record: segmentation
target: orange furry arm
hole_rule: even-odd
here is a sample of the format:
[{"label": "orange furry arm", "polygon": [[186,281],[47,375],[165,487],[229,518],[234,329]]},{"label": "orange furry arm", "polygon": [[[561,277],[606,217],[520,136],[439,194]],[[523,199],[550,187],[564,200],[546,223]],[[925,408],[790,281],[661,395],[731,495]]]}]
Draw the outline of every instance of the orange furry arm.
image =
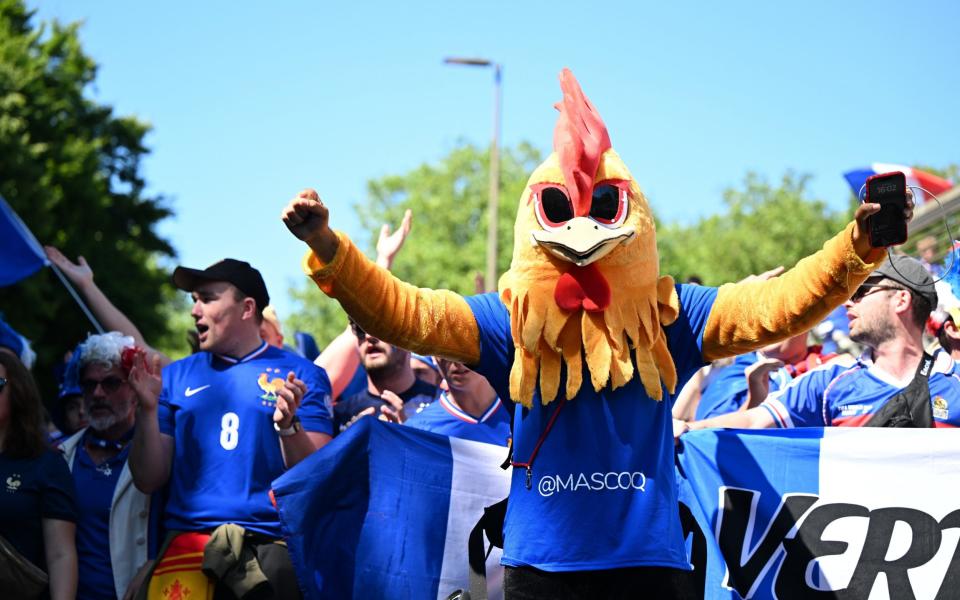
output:
[{"label": "orange furry arm", "polygon": [[820,251],[798,262],[796,266],[779,277],[768,280],[724,285],[720,288],[705,328],[702,347],[704,360],[711,361],[723,357],[742,354],[808,330],[846,300],[880,263],[886,255],[883,249],[866,248],[858,252],[853,243],[853,229],[856,224],[851,223],[839,234],[825,243]]},{"label": "orange furry arm", "polygon": [[331,261],[326,265],[310,250],[303,259],[303,269],[324,293],[340,302],[345,311],[366,331],[384,341],[421,354],[442,356],[471,366],[479,362],[480,354],[479,328],[466,300],[456,293],[446,290],[434,290],[416,287],[401,281],[365,257],[342,232],[337,232],[340,242],[337,252]]}]

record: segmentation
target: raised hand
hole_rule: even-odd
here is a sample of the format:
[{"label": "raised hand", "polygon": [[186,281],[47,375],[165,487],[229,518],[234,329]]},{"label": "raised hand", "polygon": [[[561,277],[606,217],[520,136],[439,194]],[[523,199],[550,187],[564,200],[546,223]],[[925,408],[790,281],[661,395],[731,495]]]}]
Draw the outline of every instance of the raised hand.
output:
[{"label": "raised hand", "polygon": [[339,239],[329,226],[329,210],[320,199],[316,191],[311,189],[307,189],[302,191],[288,203],[281,213],[281,218],[288,229],[299,239],[307,243],[319,258],[328,263],[335,254],[339,243]]},{"label": "raised hand", "polygon": [[383,224],[376,247],[377,255],[376,261],[378,265],[387,269],[391,268],[395,256],[401,248],[411,229],[412,217],[412,211],[408,209],[405,212],[400,226],[395,232],[391,233],[389,224]]},{"label": "raised hand", "polygon": [[[869,228],[867,220],[870,216],[880,211],[880,204],[874,203],[861,203],[857,208],[854,216],[856,224],[853,233],[853,242],[859,253],[859,251],[870,246],[869,238],[868,234]],[[906,189],[906,206],[903,213],[908,224],[912,219],[914,214],[915,202],[913,191],[909,188]]]},{"label": "raised hand", "polygon": [[78,256],[78,263],[74,263],[67,258],[60,250],[52,246],[44,246],[45,253],[50,261],[54,263],[67,278],[76,286],[82,288],[93,282],[94,275],[92,270],[87,263],[83,256]]},{"label": "raised hand", "polygon": [[785,267],[781,265],[759,274],[752,274],[739,281],[739,283],[758,281],[765,281],[778,276],[785,271]]},{"label": "raised hand", "polygon": [[764,357],[745,369],[744,375],[748,383],[747,399],[741,406],[739,410],[744,411],[760,405],[766,398],[769,394],[770,375],[784,366],[783,361],[777,359]]},{"label": "raised hand", "polygon": [[307,390],[305,383],[301,380],[297,379],[294,372],[290,371],[284,383],[284,387],[278,391],[277,396],[276,407],[273,416],[273,420],[281,429],[285,429],[289,428]]},{"label": "raised hand", "polygon": [[128,381],[138,396],[141,410],[153,411],[157,409],[158,399],[162,386],[160,359],[159,355],[154,352],[149,363],[144,353],[139,353],[135,356],[133,367],[129,370]]}]

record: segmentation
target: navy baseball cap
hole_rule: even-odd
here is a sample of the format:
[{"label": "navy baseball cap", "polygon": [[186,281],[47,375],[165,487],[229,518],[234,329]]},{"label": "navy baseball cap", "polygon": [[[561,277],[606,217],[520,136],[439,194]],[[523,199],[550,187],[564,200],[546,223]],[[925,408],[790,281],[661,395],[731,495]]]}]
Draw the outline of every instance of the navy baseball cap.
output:
[{"label": "navy baseball cap", "polygon": [[259,271],[246,262],[228,258],[211,265],[205,269],[201,270],[178,266],[174,271],[172,277],[174,285],[181,290],[192,292],[203,283],[220,281],[229,283],[233,285],[248,297],[252,297],[256,302],[258,311],[261,312],[269,303],[269,296],[263,279]]},{"label": "navy baseball cap", "polygon": [[917,259],[904,255],[893,255],[871,274],[868,279],[879,278],[884,278],[892,280],[902,285],[930,302],[931,307],[936,308],[938,302],[938,298],[933,279],[931,275]]}]

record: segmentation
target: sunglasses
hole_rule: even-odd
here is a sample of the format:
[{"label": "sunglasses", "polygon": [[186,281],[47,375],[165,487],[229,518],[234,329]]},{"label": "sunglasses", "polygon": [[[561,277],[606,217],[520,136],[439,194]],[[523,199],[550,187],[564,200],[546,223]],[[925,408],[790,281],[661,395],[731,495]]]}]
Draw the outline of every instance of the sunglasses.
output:
[{"label": "sunglasses", "polygon": [[121,388],[126,382],[126,380],[115,376],[111,376],[101,380],[85,379],[80,382],[81,388],[85,394],[89,395],[94,393],[99,385],[106,394],[112,394]]},{"label": "sunglasses", "polygon": [[4,389],[7,383],[7,379],[2,377],[0,377],[0,393]]},{"label": "sunglasses", "polygon": [[875,284],[863,284],[858,288],[850,298],[850,301],[854,303],[860,302],[865,297],[881,290],[886,290],[907,291],[905,288],[887,285]]},{"label": "sunglasses", "polygon": [[351,322],[350,327],[355,336],[362,341],[366,337],[366,333],[356,322]]}]

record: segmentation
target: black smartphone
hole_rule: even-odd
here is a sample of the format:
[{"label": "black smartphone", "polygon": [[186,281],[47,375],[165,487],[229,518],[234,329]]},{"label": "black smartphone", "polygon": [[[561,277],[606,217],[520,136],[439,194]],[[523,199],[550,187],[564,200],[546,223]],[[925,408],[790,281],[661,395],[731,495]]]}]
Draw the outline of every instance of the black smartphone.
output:
[{"label": "black smartphone", "polygon": [[872,247],[885,247],[903,244],[907,239],[907,224],[904,212],[906,208],[906,182],[905,175],[901,172],[893,172],[870,176],[866,182],[866,193],[865,202],[880,204],[881,208],[879,212],[868,217],[868,234]]}]

